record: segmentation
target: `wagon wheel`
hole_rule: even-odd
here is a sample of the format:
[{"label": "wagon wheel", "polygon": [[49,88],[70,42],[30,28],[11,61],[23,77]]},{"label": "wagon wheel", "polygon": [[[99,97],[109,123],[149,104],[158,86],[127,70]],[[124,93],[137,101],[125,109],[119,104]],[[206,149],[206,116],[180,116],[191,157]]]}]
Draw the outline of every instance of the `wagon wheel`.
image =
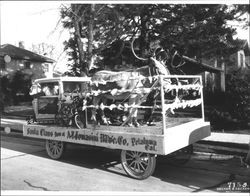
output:
[{"label": "wagon wheel", "polygon": [[122,150],[121,153],[121,163],[123,167],[123,168],[128,175],[136,179],[141,179],[139,180],[145,179],[152,175],[155,169],[156,163],[156,156],[148,153],[138,152],[134,151],[130,151]]},{"label": "wagon wheel", "polygon": [[168,162],[173,164],[182,165],[188,162],[190,159],[193,153],[193,145],[189,145],[189,146],[183,148],[172,153],[167,156],[167,158]]},{"label": "wagon wheel", "polygon": [[47,154],[48,154],[50,158],[55,159],[60,159],[62,156],[65,150],[65,143],[61,141],[51,140],[46,140],[45,145]]}]

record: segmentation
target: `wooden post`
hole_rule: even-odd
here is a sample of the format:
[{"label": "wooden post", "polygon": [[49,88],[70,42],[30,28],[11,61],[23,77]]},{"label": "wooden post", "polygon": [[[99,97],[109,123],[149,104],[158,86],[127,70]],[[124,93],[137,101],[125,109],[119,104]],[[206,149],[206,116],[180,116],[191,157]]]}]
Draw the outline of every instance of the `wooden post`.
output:
[{"label": "wooden post", "polygon": [[163,76],[159,76],[160,78],[160,82],[161,96],[162,112],[162,125],[163,127],[162,132],[163,136],[165,134],[166,124],[166,115],[165,102],[164,95],[163,80]]},{"label": "wooden post", "polygon": [[205,122],[205,117],[204,106],[204,102],[203,89],[204,91],[203,86],[202,78],[200,75],[201,89],[201,99],[202,101],[201,106],[202,114],[202,118]]},{"label": "wooden post", "polygon": [[249,168],[250,166],[250,141],[249,144],[249,150],[246,156],[245,161],[245,162],[248,166]]},{"label": "wooden post", "polygon": [[225,69],[226,69],[224,60],[222,59],[223,60],[221,65],[221,69],[224,70],[220,72],[220,90],[223,92],[225,92],[225,76],[226,72]]}]

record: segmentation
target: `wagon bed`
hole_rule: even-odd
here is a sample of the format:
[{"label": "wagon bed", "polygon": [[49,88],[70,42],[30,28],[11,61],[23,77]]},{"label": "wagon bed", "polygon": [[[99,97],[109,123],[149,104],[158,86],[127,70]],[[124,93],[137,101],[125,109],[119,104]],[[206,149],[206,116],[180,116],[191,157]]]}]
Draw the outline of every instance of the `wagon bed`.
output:
[{"label": "wagon bed", "polygon": [[[150,176],[154,172],[156,161],[156,155],[166,155],[184,148],[210,135],[210,122],[205,122],[204,113],[204,109],[202,85],[202,81],[200,76],[159,76],[156,80],[159,85],[153,84],[150,90],[154,87],[160,89],[160,105],[158,104],[155,111],[158,120],[155,122],[155,126],[149,126],[145,125],[137,127],[104,125],[96,125],[87,123],[87,127],[79,129],[71,127],[62,127],[54,125],[41,125],[37,124],[29,125],[24,125],[23,130],[23,135],[29,137],[40,138],[46,140],[46,150],[49,156],[54,159],[60,158],[64,150],[64,143],[73,143],[97,146],[121,150],[121,162],[124,169],[131,177],[138,179],[144,179]],[[168,81],[172,78],[179,78],[187,80],[191,78],[199,79],[200,83],[183,85],[169,84],[163,87],[164,81]],[[184,110],[190,107],[197,107],[201,112],[195,112],[195,117],[181,117],[175,114],[174,110],[179,109]],[[195,96],[187,98],[186,100],[180,100],[180,94],[181,90],[189,91],[190,89],[196,92]],[[170,103],[166,98],[165,92],[175,91],[175,97]],[[145,106],[135,105],[140,109],[145,109]],[[92,105],[87,107],[97,107]],[[173,115],[168,115],[170,111]],[[108,108],[111,106],[104,106]]]}]

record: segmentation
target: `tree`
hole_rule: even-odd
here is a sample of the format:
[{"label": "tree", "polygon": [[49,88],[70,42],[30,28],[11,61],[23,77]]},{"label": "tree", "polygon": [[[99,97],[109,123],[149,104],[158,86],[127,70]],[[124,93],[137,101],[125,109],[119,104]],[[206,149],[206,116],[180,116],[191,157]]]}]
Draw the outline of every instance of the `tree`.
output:
[{"label": "tree", "polygon": [[203,4],[189,4],[185,5],[165,5],[163,9],[159,10],[158,17],[161,22],[155,26],[153,34],[158,34],[162,39],[162,43],[166,48],[173,44],[182,49],[184,54],[189,57],[193,57],[200,59],[205,56],[211,56],[218,55],[222,56],[227,55],[228,51],[228,42],[232,40],[233,35],[236,33],[236,29],[231,27],[227,25],[228,21],[236,20],[241,21],[241,20],[238,16],[240,12],[245,12],[244,10],[240,10],[241,6],[235,5],[219,5],[213,4],[209,5]]},{"label": "tree", "polygon": [[[68,8],[63,8],[61,11],[64,27],[69,29],[72,33],[71,39],[74,39],[78,48],[72,48],[77,54],[80,61],[79,64],[72,64],[72,67],[80,67],[80,70],[86,72],[91,65],[91,58],[98,55],[99,59],[96,64],[103,65],[103,50],[111,46],[116,41],[125,40],[129,40],[136,35],[139,35],[139,45],[142,56],[147,56],[149,51],[150,42],[158,39],[163,47],[170,52],[172,47],[177,48],[184,54],[190,57],[194,57],[200,59],[204,56],[212,56],[214,55],[227,56],[228,52],[228,41],[232,40],[233,35],[236,33],[235,28],[228,26],[227,21],[247,21],[239,17],[249,11],[249,5],[219,5],[213,4],[209,5],[201,4],[107,4],[98,4],[94,5],[86,4],[73,4]],[[66,49],[75,46],[66,41]],[[119,47],[125,47],[121,43]],[[117,50],[118,54],[122,50]]]},{"label": "tree", "polygon": [[47,44],[43,42],[43,43],[36,44],[32,44],[32,48],[31,51],[40,55],[47,56],[48,56],[48,57],[53,59],[54,55],[54,53],[55,47],[52,45]]},{"label": "tree", "polygon": [[[77,44],[77,48],[71,48],[73,45],[68,42],[65,42],[65,49],[71,49],[78,54],[80,62],[80,71],[86,72],[90,66],[93,56],[100,53],[104,48],[123,34],[120,33],[121,29],[121,25],[116,25],[122,22],[121,21],[117,22],[120,19],[113,7],[109,5],[104,5],[100,4],[96,5],[83,4],[73,4],[68,8],[62,7],[61,14],[63,21],[64,27],[69,29],[72,33],[72,37],[70,39],[75,41]],[[78,65],[73,63],[73,67]]]}]

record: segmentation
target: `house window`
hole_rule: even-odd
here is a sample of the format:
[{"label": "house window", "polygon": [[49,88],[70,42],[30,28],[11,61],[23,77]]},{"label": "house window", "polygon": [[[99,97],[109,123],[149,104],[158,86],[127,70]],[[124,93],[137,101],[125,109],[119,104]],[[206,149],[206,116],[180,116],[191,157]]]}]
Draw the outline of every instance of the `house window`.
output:
[{"label": "house window", "polygon": [[24,68],[26,69],[30,69],[31,67],[31,63],[29,61],[25,61],[27,62],[24,62]]},{"label": "house window", "polygon": [[48,64],[44,64],[43,67],[44,73],[49,72],[49,65]]},{"label": "house window", "polygon": [[243,59],[243,55],[244,54],[240,53],[240,67],[243,67],[244,65]]}]

